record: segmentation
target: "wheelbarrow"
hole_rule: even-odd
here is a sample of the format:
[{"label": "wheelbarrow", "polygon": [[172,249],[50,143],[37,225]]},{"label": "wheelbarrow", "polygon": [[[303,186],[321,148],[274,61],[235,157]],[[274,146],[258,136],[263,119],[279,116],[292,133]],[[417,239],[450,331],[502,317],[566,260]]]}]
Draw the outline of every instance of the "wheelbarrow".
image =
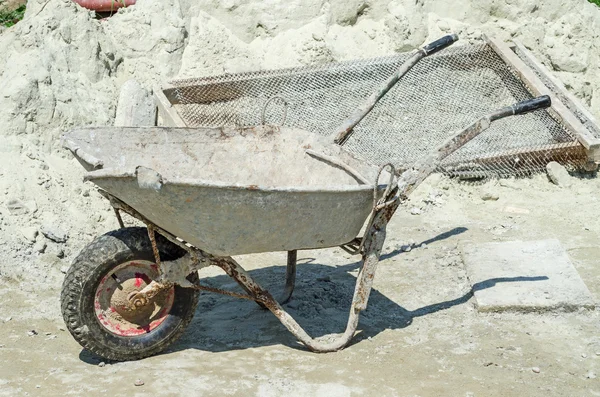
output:
[{"label": "wheelbarrow", "polygon": [[[179,337],[193,317],[200,291],[207,291],[254,301],[272,312],[293,335],[309,349],[316,352],[330,352],[342,349],[349,343],[357,328],[360,312],[366,309],[374,277],[386,235],[386,226],[398,207],[419,184],[433,172],[442,160],[489,127],[495,120],[550,106],[550,98],[545,96],[508,106],[482,117],[461,131],[450,135],[446,142],[401,173],[390,163],[377,167],[353,156],[340,146],[360,121],[404,74],[423,57],[447,47],[457,40],[456,36],[447,36],[420,49],[328,139],[304,131],[269,125],[246,128],[85,128],[76,130],[63,137],[63,144],[88,171],[83,179],[94,182],[112,205],[121,228],[96,238],[76,257],[66,275],[61,294],[62,313],[68,330],[84,348],[109,360],[135,360],[159,353]],[[297,250],[336,247],[362,257],[346,328],[342,335],[332,339],[315,339],[308,335],[283,307],[294,290]],[[253,279],[232,256],[273,251],[288,251],[285,293],[278,300]],[[218,266],[242,287],[243,293],[215,288],[201,284],[197,271],[208,266]],[[146,227],[125,227],[121,215],[122,211],[144,223]],[[363,237],[357,237],[364,226]]]}]

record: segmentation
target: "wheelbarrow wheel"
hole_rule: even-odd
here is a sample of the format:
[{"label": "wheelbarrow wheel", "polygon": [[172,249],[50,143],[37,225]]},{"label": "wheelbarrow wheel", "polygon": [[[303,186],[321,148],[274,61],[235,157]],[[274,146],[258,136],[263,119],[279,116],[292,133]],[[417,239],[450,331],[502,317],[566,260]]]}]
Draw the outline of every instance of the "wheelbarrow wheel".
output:
[{"label": "wheelbarrow wheel", "polygon": [[[76,258],[67,273],[63,284],[61,296],[61,309],[66,326],[75,339],[86,349],[108,360],[121,361],[136,360],[156,354],[164,350],[182,334],[193,317],[199,296],[199,291],[178,286],[162,291],[145,307],[133,309],[129,302],[129,296],[143,288],[158,276],[158,268],[155,263],[152,247],[146,228],[132,227],[110,232],[97,238],[82,250]],[[156,239],[161,258],[165,261],[177,259],[185,254],[184,250],[157,234]],[[190,282],[198,283],[198,275],[196,271],[187,277]]]}]

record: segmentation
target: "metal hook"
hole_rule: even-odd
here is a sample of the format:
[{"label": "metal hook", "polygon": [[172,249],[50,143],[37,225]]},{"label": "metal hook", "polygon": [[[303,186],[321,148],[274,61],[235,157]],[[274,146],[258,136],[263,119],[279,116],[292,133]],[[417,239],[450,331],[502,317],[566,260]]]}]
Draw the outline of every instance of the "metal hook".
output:
[{"label": "metal hook", "polygon": [[[395,198],[389,199],[388,197],[390,192],[395,185],[394,178],[396,174],[396,170],[393,164],[387,163],[382,165],[379,169],[377,176],[375,180],[373,194],[373,212],[389,205],[395,201]],[[379,179],[386,167],[390,167],[390,178],[385,190],[380,200],[377,200],[377,195]]]},{"label": "metal hook", "polygon": [[[390,192],[394,191],[397,185],[395,180],[396,172],[394,165],[390,163],[387,163],[380,166],[379,170],[374,182],[373,193],[373,205],[370,217],[367,225],[367,231],[370,229],[375,219],[377,212],[386,207],[394,203],[399,198],[395,196],[391,199],[388,200]],[[385,190],[380,200],[377,199],[378,186],[381,175],[387,166],[390,168],[390,178]],[[357,252],[363,252],[364,246],[367,239],[363,237],[360,242]]]},{"label": "metal hook", "polygon": [[283,126],[287,118],[287,115],[288,103],[283,97],[279,96],[276,95],[268,99],[264,105],[262,110],[261,117],[261,125],[265,125],[265,115],[266,109],[270,102],[275,99],[279,99],[283,101],[284,105],[284,112],[283,119],[280,125],[278,126]]}]

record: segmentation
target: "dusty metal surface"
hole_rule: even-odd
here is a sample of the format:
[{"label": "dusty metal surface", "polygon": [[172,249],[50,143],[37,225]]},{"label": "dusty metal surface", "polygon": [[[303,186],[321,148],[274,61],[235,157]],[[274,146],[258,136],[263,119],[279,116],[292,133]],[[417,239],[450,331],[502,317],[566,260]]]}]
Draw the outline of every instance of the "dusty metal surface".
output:
[{"label": "dusty metal surface", "polygon": [[[104,191],[100,190],[101,195],[108,199],[111,205],[114,209],[123,211],[142,222],[154,230],[158,229],[160,234],[174,244],[188,251],[188,254],[179,260],[166,262],[160,262],[168,266],[163,265],[161,270],[164,278],[163,282],[153,281],[155,285],[151,288],[165,289],[171,283],[175,283],[185,287],[208,291],[243,299],[259,301],[246,286],[245,284],[237,280],[239,284],[248,294],[241,294],[216,288],[188,283],[188,280],[183,281],[178,277],[173,277],[173,274],[181,274],[187,272],[186,276],[190,273],[211,265],[218,265],[214,260],[214,256],[198,249],[167,231],[159,228],[148,219],[138,212],[133,208],[117,198]],[[177,265],[181,268],[176,269]]]},{"label": "dusty metal surface", "polygon": [[[65,138],[68,147],[77,146],[76,156],[82,161],[81,153],[90,153],[103,160],[103,168],[88,173],[85,177],[134,208],[155,224],[201,249],[216,255],[234,255],[250,253],[336,246],[352,241],[359,232],[371,210],[373,186],[364,183],[372,179],[378,169],[359,161],[336,145],[323,142],[323,138],[298,130],[283,131],[277,128],[265,126],[249,129],[192,129],[186,130],[162,128],[133,129],[123,128],[92,128],[75,131]],[[307,155],[307,149],[338,161],[332,163],[319,156]],[[341,167],[336,162],[349,166]]]},{"label": "dusty metal surface", "polygon": [[[429,175],[436,169],[440,162],[490,127],[492,120],[496,120],[512,115],[549,106],[550,100],[533,100],[517,104],[510,109],[501,109],[481,118],[469,127],[451,137],[434,152],[420,160],[395,180],[394,166],[390,164],[382,166],[377,173],[373,185],[378,187],[383,168],[388,167],[392,170],[388,175],[390,179],[382,195],[378,196],[376,187],[374,188],[371,205],[372,212],[359,248],[362,258],[362,265],[358,274],[346,328],[341,336],[314,339],[300,326],[272,295],[255,281],[233,258],[225,256],[214,256],[177,238],[171,231],[164,230],[154,224],[135,209],[107,193],[107,195],[115,209],[124,211],[141,220],[147,224],[150,236],[154,240],[154,232],[158,231],[171,241],[187,250],[193,262],[218,266],[243,287],[248,295],[202,286],[193,286],[195,288],[241,298],[254,300],[271,311],[296,338],[311,350],[317,352],[330,352],[342,349],[349,343],[357,328],[360,312],[366,310],[375,274],[386,236],[386,226],[401,202]],[[141,308],[152,300],[152,294],[156,295],[156,291],[163,291],[171,286],[173,281],[165,278],[158,282],[154,282],[132,297],[132,301],[143,303],[134,305]],[[295,273],[296,251],[291,251],[288,255],[288,271],[286,283],[287,288],[285,300],[293,289],[293,277]],[[357,244],[356,238],[351,244]],[[157,262],[160,266],[160,260],[157,256]]]},{"label": "dusty metal surface", "polygon": [[[243,299],[254,300],[271,311],[294,336],[311,350],[317,352],[328,352],[340,350],[347,345],[355,333],[359,318],[360,311],[366,308],[367,303],[374,275],[385,237],[385,227],[399,203],[399,196],[395,188],[388,190],[387,197],[382,197],[380,202],[386,202],[393,199],[393,206],[381,207],[371,223],[365,238],[367,242],[364,246],[363,263],[357,281],[346,329],[342,336],[323,341],[314,339],[282,308],[280,303],[266,290],[255,281],[251,277],[233,258],[215,256],[198,249],[179,239],[168,231],[162,229],[154,224],[142,214],[109,193],[103,193],[110,201],[114,208],[123,211],[145,223],[149,228],[149,233],[158,232],[172,242],[187,250],[195,262],[201,262],[205,265],[212,265],[220,267],[224,272],[235,280],[249,295],[203,286],[193,286],[193,288],[222,294]],[[138,310],[144,310],[145,306],[152,302],[152,298],[172,286],[172,280],[164,279],[160,281],[155,280],[136,294],[131,296],[130,300]],[[288,270],[291,261],[295,262],[295,254],[288,256]],[[169,274],[163,268],[161,274]],[[285,285],[290,285],[289,278]]]}]

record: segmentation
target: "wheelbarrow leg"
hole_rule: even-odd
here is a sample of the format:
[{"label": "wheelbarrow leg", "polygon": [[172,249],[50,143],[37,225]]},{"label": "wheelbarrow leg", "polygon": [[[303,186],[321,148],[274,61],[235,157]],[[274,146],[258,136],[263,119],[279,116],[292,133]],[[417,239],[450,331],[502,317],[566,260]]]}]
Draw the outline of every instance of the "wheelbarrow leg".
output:
[{"label": "wheelbarrow leg", "polygon": [[113,207],[114,212],[118,222],[120,228],[124,228],[125,226],[120,213],[119,209]]},{"label": "wheelbarrow leg", "polygon": [[[290,300],[294,290],[295,284],[296,275],[297,255],[297,250],[287,251],[287,259],[286,276],[285,285],[283,293],[278,301],[280,305],[284,305]],[[252,294],[247,285],[241,281],[234,278],[241,288],[247,293]],[[257,301],[256,303],[263,309],[269,309],[261,302]]]},{"label": "wheelbarrow leg", "polygon": [[288,302],[291,298],[295,285],[296,274],[297,256],[297,250],[287,251],[287,260],[286,275],[285,288],[283,294],[279,300],[279,303],[282,305]]},{"label": "wheelbarrow leg", "polygon": [[390,205],[386,210],[377,212],[371,225],[365,236],[365,241],[363,255],[363,264],[358,276],[346,328],[343,334],[330,341],[322,341],[312,338],[282,307],[278,301],[271,296],[269,292],[256,283],[246,271],[231,257],[214,258],[214,264],[222,268],[228,275],[236,280],[240,285],[244,285],[246,290],[261,303],[268,308],[297,339],[311,350],[317,352],[330,352],[337,351],[345,347],[354,335],[358,324],[360,312],[366,308],[372,286],[374,276],[386,235],[386,225],[399,204],[397,202]]},{"label": "wheelbarrow leg", "polygon": [[[210,261],[210,265],[215,265],[221,268],[241,286],[249,294],[243,299],[251,299],[270,310],[297,339],[311,350],[317,352],[328,352],[337,351],[343,348],[349,343],[357,328],[360,312],[366,309],[376,269],[385,239],[387,223],[399,205],[399,200],[395,200],[381,208],[377,207],[373,214],[364,237],[364,243],[362,253],[363,263],[357,278],[352,302],[346,328],[343,334],[330,341],[317,340],[312,338],[282,307],[278,301],[272,297],[270,293],[261,286],[231,257],[216,257],[193,247],[185,246],[174,236],[163,230],[158,230],[164,237],[190,251],[192,256],[203,261]],[[155,226],[134,210],[113,198],[115,202],[129,213],[146,223],[150,239],[152,243],[155,259],[160,268],[160,258],[155,242]],[[293,251],[288,253],[288,267],[286,277],[286,297],[290,295],[294,284],[297,253]],[[148,291],[142,291],[137,294],[151,294],[160,290],[160,284],[158,289],[154,287]],[[222,293],[227,291],[212,291]]]}]

